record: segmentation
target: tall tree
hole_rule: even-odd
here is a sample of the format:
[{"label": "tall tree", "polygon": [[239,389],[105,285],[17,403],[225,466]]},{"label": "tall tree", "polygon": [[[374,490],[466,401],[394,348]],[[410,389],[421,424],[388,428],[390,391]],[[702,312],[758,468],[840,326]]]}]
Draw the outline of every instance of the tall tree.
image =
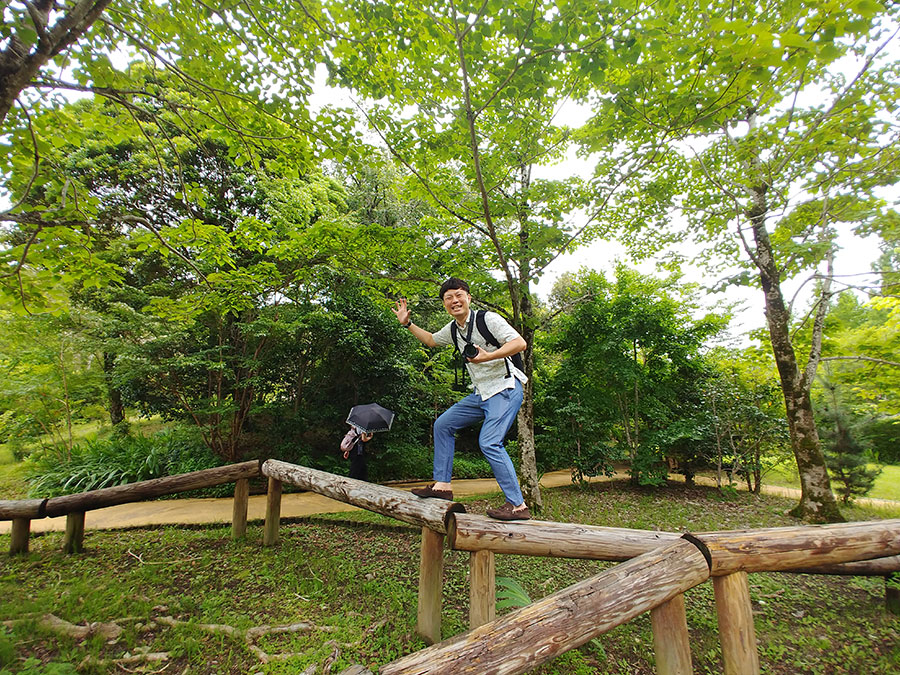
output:
[{"label": "tall tree", "polygon": [[731,476],[736,472],[745,476],[749,491],[760,493],[764,473],[773,467],[790,460],[789,440],[778,378],[771,355],[756,347],[749,347],[739,352],[718,350],[712,356],[714,375],[707,387],[705,403],[711,414],[716,446],[717,483],[721,484],[722,470],[730,465]]},{"label": "tall tree", "polygon": [[[635,249],[646,247],[648,241],[693,240],[712,267],[721,270],[725,261],[743,269],[730,281],[758,286],[763,293],[769,338],[779,373],[794,454],[801,478],[802,496],[793,514],[818,522],[841,520],[829,481],[815,425],[810,394],[821,353],[822,334],[828,301],[833,292],[834,260],[840,232],[877,230],[892,219],[878,188],[895,183],[900,167],[900,136],[898,63],[887,56],[887,47],[894,38],[897,7],[876,2],[841,3],[791,0],[763,5],[754,2],[685,4],[677,21],[660,15],[649,17],[635,40],[645,45],[640,63],[622,76],[622,89],[615,98],[597,99],[607,120],[611,109],[634,130],[632,144],[642,143],[648,134],[672,134],[678,143],[631,194],[635,200],[658,199],[653,184],[682,179],[680,207],[687,224],[681,231],[665,227],[661,221],[633,220],[626,234]],[[799,354],[792,338],[793,308],[784,284],[801,281],[819,280],[810,320],[813,328],[809,351]],[[667,51],[652,48],[665,40]]]},{"label": "tall tree", "polygon": [[[104,362],[109,364],[111,393],[124,386],[135,404],[171,418],[190,418],[203,432],[207,444],[224,459],[238,459],[242,432],[255,404],[266,353],[278,331],[278,305],[297,294],[298,288],[330,260],[332,231],[340,226],[346,209],[340,185],[316,172],[297,177],[273,161],[270,168],[256,168],[240,161],[231,144],[215,136],[214,124],[198,136],[184,136],[176,124],[168,125],[157,119],[156,134],[111,139],[107,129],[126,114],[117,106],[102,99],[76,102],[64,110],[74,120],[105,118],[109,121],[82,134],[77,147],[64,138],[45,154],[61,171],[29,189],[22,206],[32,212],[52,207],[71,180],[78,183],[80,209],[92,212],[89,257],[80,274],[74,271],[57,283],[76,305],[91,307],[103,316]],[[53,253],[58,261],[76,254],[66,251]],[[102,283],[105,276],[115,275],[115,284]],[[75,238],[70,249],[77,249],[82,240]],[[56,271],[49,264],[44,272],[51,275]],[[279,159],[272,150],[263,157]]]}]

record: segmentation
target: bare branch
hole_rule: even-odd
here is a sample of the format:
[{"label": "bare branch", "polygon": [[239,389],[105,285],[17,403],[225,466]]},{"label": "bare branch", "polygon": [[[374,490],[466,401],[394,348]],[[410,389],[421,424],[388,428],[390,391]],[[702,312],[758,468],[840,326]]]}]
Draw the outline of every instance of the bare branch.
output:
[{"label": "bare branch", "polygon": [[829,251],[826,261],[827,271],[823,279],[822,287],[819,296],[819,302],[814,320],[811,341],[811,346],[806,368],[803,374],[804,388],[814,380],[816,371],[821,354],[825,320],[828,311],[831,294],[831,276],[833,275],[834,251],[833,246]]},{"label": "bare branch", "polygon": [[828,361],[858,361],[874,363],[878,365],[885,365],[900,368],[900,363],[884,359],[864,356],[830,356],[828,357],[823,357],[819,360],[823,362]]}]

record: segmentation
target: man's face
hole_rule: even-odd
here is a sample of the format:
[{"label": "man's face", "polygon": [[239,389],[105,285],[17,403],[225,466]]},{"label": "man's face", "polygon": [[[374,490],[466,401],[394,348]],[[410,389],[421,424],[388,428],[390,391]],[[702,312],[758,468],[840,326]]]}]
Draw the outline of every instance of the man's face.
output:
[{"label": "man's face", "polygon": [[447,312],[456,319],[458,323],[463,323],[468,316],[471,297],[468,292],[462,289],[450,289],[445,292],[443,296],[443,303]]}]

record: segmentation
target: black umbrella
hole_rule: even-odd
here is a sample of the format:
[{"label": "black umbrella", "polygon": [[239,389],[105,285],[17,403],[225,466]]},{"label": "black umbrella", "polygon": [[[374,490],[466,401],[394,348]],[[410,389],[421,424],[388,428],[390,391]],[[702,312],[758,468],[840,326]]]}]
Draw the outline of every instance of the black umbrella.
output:
[{"label": "black umbrella", "polygon": [[393,411],[387,409],[376,403],[367,404],[354,406],[350,411],[346,422],[367,433],[372,433],[380,431],[386,431],[390,429],[395,415]]}]

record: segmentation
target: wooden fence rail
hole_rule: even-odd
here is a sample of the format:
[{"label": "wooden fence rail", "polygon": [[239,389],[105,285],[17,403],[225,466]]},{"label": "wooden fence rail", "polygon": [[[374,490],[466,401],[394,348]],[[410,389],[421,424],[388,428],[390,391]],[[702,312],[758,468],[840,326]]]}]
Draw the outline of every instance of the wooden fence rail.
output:
[{"label": "wooden fence rail", "polygon": [[795,568],[813,568],[823,565],[832,565],[900,555],[900,519],[843,523],[837,524],[699,533],[693,535],[707,547],[712,561],[711,576],[722,576],[737,572],[788,571]]},{"label": "wooden fence rail", "polygon": [[[37,518],[67,516],[64,550],[70,553],[81,551],[83,545],[84,519],[86,511],[128,503],[142,501],[166,495],[233,482],[241,485],[239,498],[244,500],[243,508],[244,522],[246,518],[247,489],[243,482],[260,475],[260,464],[257,460],[235,464],[90,491],[40,500],[0,501],[0,520],[12,520],[10,554],[27,553],[30,527],[30,521]],[[245,522],[236,525],[236,529],[246,528]],[[240,515],[241,509],[236,505],[235,514]]]},{"label": "wooden fence rail", "polygon": [[824,565],[813,567],[798,567],[785,571],[796,573],[855,576],[888,576],[893,574],[900,573],[900,556],[889,556],[862,561],[841,563],[830,565]]},{"label": "wooden fence rail", "polygon": [[651,531],[532,520],[524,521],[504,522],[473,514],[457,514],[453,520],[448,537],[452,549],[466,551],[490,550],[494,553],[573,558],[613,561],[625,561],[681,538],[681,533]]},{"label": "wooden fence rail", "polygon": [[[900,519],[835,524],[699,533],[691,533],[707,549],[712,561],[711,576],[722,576],[737,572],[783,571],[860,576],[883,576],[900,571]],[[451,524],[448,537],[451,548],[468,552],[489,551],[496,553],[616,561],[627,560],[682,537],[680,533],[638,530],[532,520],[506,523],[475,514],[457,514]]]},{"label": "wooden fence rail", "polygon": [[426,527],[435,532],[446,534],[450,513],[465,513],[465,507],[459,503],[434,499],[422,499],[402,490],[345,477],[276,460],[268,459],[262,465],[261,470],[263,475],[333,499],[419,526]]}]

